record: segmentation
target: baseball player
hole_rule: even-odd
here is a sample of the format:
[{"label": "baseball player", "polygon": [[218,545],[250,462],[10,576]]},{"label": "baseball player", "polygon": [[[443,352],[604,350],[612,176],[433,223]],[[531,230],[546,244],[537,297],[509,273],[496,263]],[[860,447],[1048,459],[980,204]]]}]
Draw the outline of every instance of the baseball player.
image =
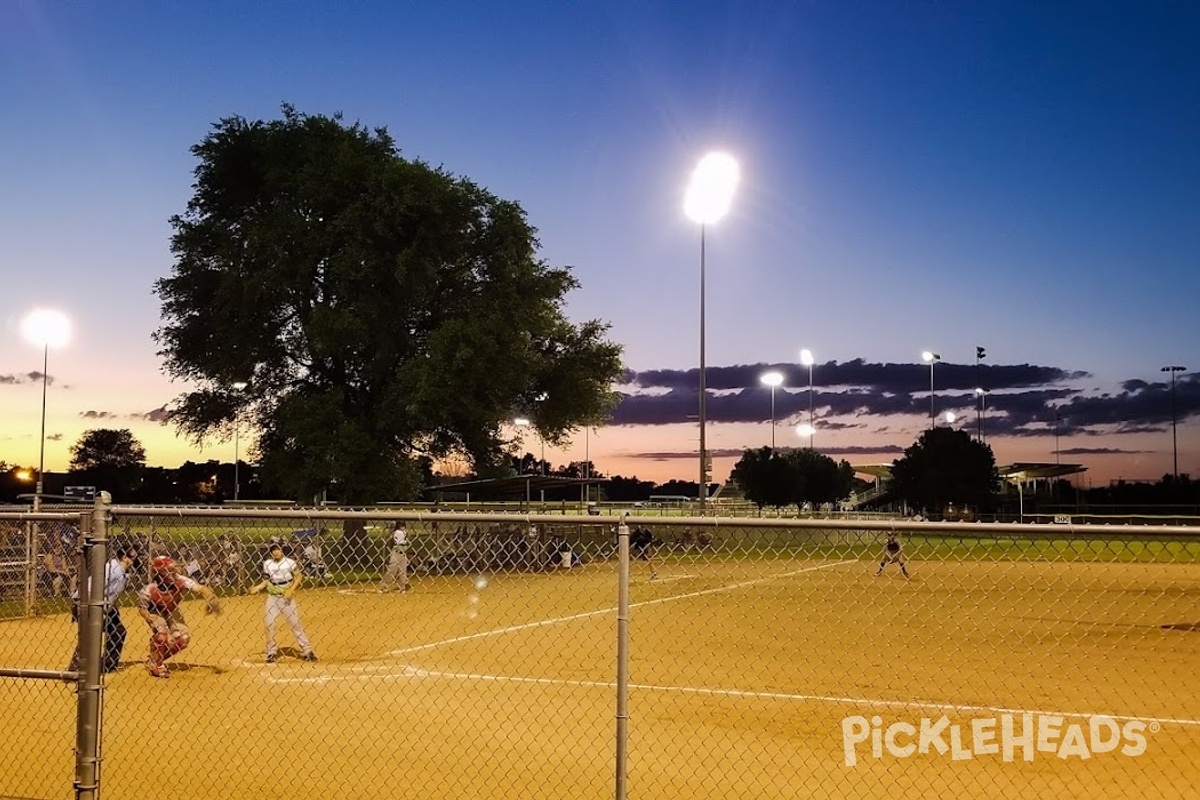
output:
[{"label": "baseball player", "polygon": [[176,562],[168,556],[157,556],[152,561],[152,580],[139,591],[139,614],[147,623],[152,631],[147,666],[150,675],[157,678],[169,678],[169,673],[165,661],[186,648],[190,642],[190,633],[179,605],[185,590],[199,593],[206,601],[206,612],[212,614],[221,614],[221,605],[215,593],[208,587],[188,577],[179,575],[176,570]]},{"label": "baseball player", "polygon": [[409,588],[408,574],[409,556],[408,558],[409,542],[407,532],[403,522],[395,522],[392,529],[387,568],[378,590],[381,593],[386,593],[397,587],[399,592],[407,592]]},{"label": "baseball player", "polygon": [[303,660],[313,662],[318,660],[300,620],[298,606],[294,596],[303,576],[299,565],[292,559],[284,555],[282,543],[272,542],[270,549],[270,557],[263,562],[264,580],[249,589],[251,595],[265,589],[267,593],[264,616],[266,635],[266,663],[275,663],[278,655],[275,630],[278,618],[281,614],[289,625],[302,653]]},{"label": "baseball player", "polygon": [[893,563],[897,563],[902,574],[907,580],[909,577],[906,567],[906,560],[903,554],[902,546],[898,538],[898,533],[895,531],[889,531],[886,540],[884,547],[884,552],[876,576],[881,575],[888,564]]},{"label": "baseball player", "polygon": [[658,576],[654,566],[653,559],[657,544],[652,532],[649,528],[638,526],[631,531],[630,544],[631,555],[634,560],[641,560],[646,561],[651,570],[650,579],[655,580]]}]

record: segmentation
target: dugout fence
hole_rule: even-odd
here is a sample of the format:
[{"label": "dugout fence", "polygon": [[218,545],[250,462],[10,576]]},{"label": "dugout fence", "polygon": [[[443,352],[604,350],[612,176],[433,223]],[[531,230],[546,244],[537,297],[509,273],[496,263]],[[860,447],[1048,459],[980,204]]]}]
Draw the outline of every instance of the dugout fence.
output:
[{"label": "dugout fence", "polygon": [[[80,555],[135,545],[142,555],[119,610],[130,632],[120,670],[91,682],[83,673],[101,657],[100,636],[85,640],[85,666],[65,683],[60,672],[79,634],[65,610],[47,604],[0,623],[0,702],[7,718],[22,720],[0,740],[12,760],[0,774],[0,796],[48,798],[70,794],[72,753],[45,749],[92,711],[76,697],[48,696],[21,675],[58,673],[58,685],[94,692],[97,729],[95,770],[105,798],[462,797],[582,798],[1009,797],[1194,796],[1200,740],[1200,526],[938,523],[878,518],[854,520],[417,513],[389,509],[218,509],[100,506],[81,537]],[[148,582],[155,555],[172,556],[180,572],[217,593],[224,614],[206,617],[203,597],[191,592],[180,607],[191,637],[187,647],[166,660],[168,678],[154,678],[146,667],[152,632],[138,614],[135,592]],[[265,615],[280,601],[247,592],[259,582],[274,543],[307,574],[291,601],[315,661],[280,611],[271,661]],[[404,524],[407,591],[395,574],[394,522]],[[899,540],[907,578],[884,546],[890,532]],[[89,789],[76,762],[76,796]]]}]

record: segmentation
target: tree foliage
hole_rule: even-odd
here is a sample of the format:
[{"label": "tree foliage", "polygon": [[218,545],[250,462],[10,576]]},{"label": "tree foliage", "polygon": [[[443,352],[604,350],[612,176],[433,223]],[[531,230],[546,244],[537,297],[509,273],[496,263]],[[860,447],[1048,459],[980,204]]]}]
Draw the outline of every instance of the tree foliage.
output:
[{"label": "tree foliage", "polygon": [[757,450],[746,450],[730,475],[742,489],[745,497],[760,508],[793,505],[832,503],[842,499],[850,494],[854,474],[851,465],[843,460],[840,464],[810,448],[777,451],[765,446]]},{"label": "tree foliage", "polygon": [[92,429],[84,432],[70,450],[71,454],[70,469],[72,480],[108,491],[116,498],[129,499],[137,488],[138,479],[146,463],[145,449],[129,429]]},{"label": "tree foliage", "polygon": [[412,496],[430,460],[460,454],[484,477],[507,469],[508,423],[515,415],[529,417],[536,434],[557,445],[576,427],[604,420],[617,398],[611,389],[621,373],[620,346],[606,340],[608,326],[597,319],[573,325],[563,314],[564,295],[579,284],[567,269],[551,267],[537,257],[539,242],[521,207],[441,169],[402,157],[387,130],[344,124],[340,116],[308,116],[284,105],[281,119],[265,121],[225,118],[192,151],[199,158],[192,197],[185,212],[172,218],[173,273],[155,283],[165,323],[155,334],[168,374],[198,386],[172,405],[169,420],[194,440],[230,436],[236,418],[254,429],[264,480],[304,499],[332,485],[342,503]]},{"label": "tree foliage", "polygon": [[990,509],[999,489],[999,479],[994,454],[989,446],[975,440],[965,431],[944,427],[936,427],[923,432],[914,444],[907,448],[903,457],[894,462],[892,468],[892,488],[897,497],[912,507],[938,513],[949,504],[972,507],[978,510]]},{"label": "tree foliage", "polygon": [[800,505],[807,502],[814,506],[826,503],[834,503],[847,497],[851,492],[854,479],[853,467],[846,461],[837,462],[812,448],[801,448],[789,451],[784,455],[792,475],[792,493],[791,502]]},{"label": "tree foliage", "polygon": [[84,432],[76,443],[70,447],[71,456],[70,471],[79,471],[105,469],[135,469],[145,466],[146,455],[144,448],[129,429],[93,429]]}]

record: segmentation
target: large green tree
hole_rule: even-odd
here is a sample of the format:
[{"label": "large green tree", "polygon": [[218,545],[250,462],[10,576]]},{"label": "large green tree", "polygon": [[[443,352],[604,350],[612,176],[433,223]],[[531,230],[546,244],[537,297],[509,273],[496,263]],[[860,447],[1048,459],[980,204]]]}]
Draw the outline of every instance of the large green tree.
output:
[{"label": "large green tree", "polygon": [[741,489],[746,499],[754,503],[760,510],[765,506],[778,507],[792,503],[794,475],[789,464],[780,452],[764,446],[756,450],[746,450],[731,471],[731,478]]},{"label": "large green tree", "polygon": [[187,211],[172,218],[173,272],[156,283],[165,323],[155,334],[168,374],[197,386],[174,402],[168,418],[193,439],[229,438],[236,420],[258,432],[256,450],[264,481],[302,499],[325,490],[345,504],[413,496],[431,459],[462,455],[481,476],[504,470],[513,415],[525,416],[545,441],[559,444],[579,425],[604,419],[617,399],[611,388],[621,373],[620,346],[606,339],[608,326],[597,319],[574,325],[563,313],[565,294],[579,285],[567,269],[551,267],[538,257],[539,242],[521,207],[445,170],[402,157],[388,131],[344,123],[340,116],[309,116],[285,105],[280,119],[253,122],[238,116],[222,119],[192,151],[200,161]]},{"label": "large green tree", "polygon": [[129,499],[138,487],[140,475],[145,466],[146,456],[144,447],[129,429],[92,429],[84,432],[70,449],[71,459],[69,466],[71,480],[109,491],[117,499]]},{"label": "large green tree", "polygon": [[793,504],[799,507],[808,502],[814,506],[843,499],[850,494],[853,481],[853,469],[847,461],[837,462],[811,448],[802,448],[780,451],[764,447],[757,450],[746,450],[730,475],[739,485],[747,499],[755,503],[760,509],[766,506],[780,507]]},{"label": "large green tree", "polygon": [[944,427],[936,427],[923,432],[918,438],[892,466],[892,487],[895,495],[913,507],[931,513],[940,513],[949,504],[974,507],[977,511],[990,509],[999,489],[999,479],[994,454],[989,446],[974,439],[965,431]]},{"label": "large green tree", "polygon": [[790,501],[800,506],[807,502],[814,507],[826,503],[835,503],[849,496],[853,487],[854,473],[852,466],[846,461],[838,462],[812,448],[799,448],[787,452],[784,457],[789,466],[792,476]]}]

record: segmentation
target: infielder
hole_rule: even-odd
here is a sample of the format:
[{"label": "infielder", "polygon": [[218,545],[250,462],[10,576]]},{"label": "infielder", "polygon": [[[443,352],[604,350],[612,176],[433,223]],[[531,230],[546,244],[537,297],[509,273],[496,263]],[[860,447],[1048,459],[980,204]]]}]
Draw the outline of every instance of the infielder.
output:
[{"label": "infielder", "polygon": [[179,606],[184,590],[199,593],[207,601],[206,612],[212,614],[219,614],[222,608],[215,593],[208,587],[190,578],[176,574],[176,562],[168,556],[156,556],[152,562],[152,577],[150,582],[139,591],[139,614],[151,628],[151,636],[147,666],[149,673],[155,678],[169,678],[169,673],[165,661],[187,647],[190,642],[190,632]]},{"label": "infielder", "polygon": [[898,563],[901,572],[907,580],[909,575],[906,569],[906,560],[903,554],[902,546],[898,538],[898,533],[894,531],[888,532],[886,541],[884,547],[884,552],[876,576],[881,575],[888,564],[893,563]]},{"label": "infielder", "polygon": [[655,580],[659,576],[654,566],[653,557],[657,547],[657,543],[651,529],[644,527],[638,526],[633,528],[630,538],[630,551],[633,560],[641,560],[646,562],[651,570],[650,579]]},{"label": "infielder", "polygon": [[266,663],[275,663],[278,654],[275,631],[278,618],[281,614],[289,625],[294,637],[302,652],[303,661],[317,662],[317,657],[303,628],[294,594],[302,579],[302,573],[297,563],[292,559],[284,556],[282,544],[274,541],[270,547],[270,557],[263,562],[264,580],[249,589],[249,593],[253,594],[265,589],[267,593],[264,616],[266,636]]},{"label": "infielder", "polygon": [[409,543],[406,529],[403,523],[395,522],[392,529],[387,568],[378,590],[381,593],[387,593],[395,587],[401,592],[407,592],[409,588],[408,575],[409,559],[408,555]]}]

